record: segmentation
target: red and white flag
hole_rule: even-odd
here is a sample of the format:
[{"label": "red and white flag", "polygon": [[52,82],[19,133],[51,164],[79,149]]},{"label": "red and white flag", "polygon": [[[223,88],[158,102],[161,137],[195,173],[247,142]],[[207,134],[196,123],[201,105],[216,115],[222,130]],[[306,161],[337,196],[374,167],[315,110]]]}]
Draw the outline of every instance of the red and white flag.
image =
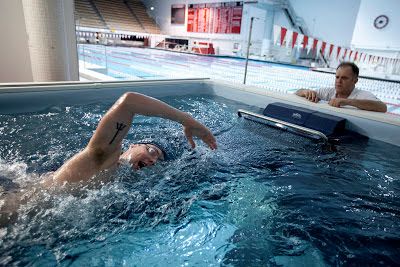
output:
[{"label": "red and white flag", "polygon": [[325,56],[325,54],[326,42],[322,42],[320,52],[321,50],[321,54],[324,58]]},{"label": "red and white flag", "polygon": [[343,59],[345,60],[347,52],[347,47],[344,52]]},{"label": "red and white flag", "polygon": [[330,44],[329,53],[329,59],[331,57],[333,49],[334,49],[334,45],[332,44]]},{"label": "red and white flag", "polygon": [[308,44],[309,38],[307,35],[304,35],[303,38],[303,43],[302,41],[303,46],[302,46],[304,50],[307,46],[308,48]]},{"label": "red and white flag", "polygon": [[298,33],[293,31],[292,36],[292,50],[296,44],[298,36]]},{"label": "red and white flag", "polygon": [[337,60],[339,56],[341,51],[341,47],[339,45],[337,48],[337,53],[336,58]]},{"label": "red and white flag", "polygon": [[282,46],[284,42],[286,36],[287,30],[286,28],[282,27],[281,26],[280,39],[280,45]]},{"label": "red and white flag", "polygon": [[318,43],[319,43],[319,40],[318,39],[314,39],[312,47],[312,51],[315,56],[318,52],[319,51],[316,51]]}]

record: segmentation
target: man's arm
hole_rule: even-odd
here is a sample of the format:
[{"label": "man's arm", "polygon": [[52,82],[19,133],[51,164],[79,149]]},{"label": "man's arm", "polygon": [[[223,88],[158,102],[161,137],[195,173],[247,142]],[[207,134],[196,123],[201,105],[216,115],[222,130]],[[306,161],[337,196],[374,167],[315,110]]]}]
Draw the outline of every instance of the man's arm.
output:
[{"label": "man's arm", "polygon": [[317,96],[317,92],[312,90],[306,89],[298,89],[295,94],[301,97],[303,97],[312,102],[319,102],[320,99]]},{"label": "man's arm", "polygon": [[212,150],[217,148],[216,140],[209,129],[194,119],[188,114],[172,107],[156,99],[136,93],[125,93],[109,110],[100,121],[94,134],[85,149],[68,160],[55,174],[53,180],[62,183],[66,181],[73,182],[88,179],[102,170],[109,168],[118,162],[121,151],[121,145],[122,141],[128,132],[135,114],[160,117],[176,121],[182,124],[184,128],[184,132],[190,144],[194,149],[195,145],[193,140],[193,136],[200,137]]},{"label": "man's arm", "polygon": [[380,112],[386,112],[387,108],[386,104],[381,101],[373,100],[352,99],[338,98],[334,98],[329,101],[329,105],[336,107],[340,107],[345,106],[347,105],[356,107],[363,110],[373,111]]},{"label": "man's arm", "polygon": [[160,117],[178,122],[183,125],[185,134],[193,148],[195,147],[195,143],[193,141],[193,136],[196,136],[200,138],[212,149],[216,149],[216,141],[210,130],[194,119],[187,113],[174,108],[163,102],[153,98],[137,93],[126,93],[117,101],[115,105],[111,108],[100,122],[95,133],[90,141],[88,146],[96,147],[108,154],[112,153],[115,149],[120,148],[121,142],[128,132],[134,115],[137,114],[148,116]]}]

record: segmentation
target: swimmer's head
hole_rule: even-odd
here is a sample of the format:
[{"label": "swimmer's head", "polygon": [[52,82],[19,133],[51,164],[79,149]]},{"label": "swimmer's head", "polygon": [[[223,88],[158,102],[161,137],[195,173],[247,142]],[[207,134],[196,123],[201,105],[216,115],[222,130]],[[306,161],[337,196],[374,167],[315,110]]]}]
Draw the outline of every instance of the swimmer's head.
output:
[{"label": "swimmer's head", "polygon": [[158,142],[149,139],[145,139],[135,144],[131,144],[128,150],[125,151],[120,157],[120,161],[123,162],[128,163],[133,169],[138,170],[144,167],[151,166],[155,164],[160,160],[165,160],[167,157],[164,146],[163,147],[162,142]]}]

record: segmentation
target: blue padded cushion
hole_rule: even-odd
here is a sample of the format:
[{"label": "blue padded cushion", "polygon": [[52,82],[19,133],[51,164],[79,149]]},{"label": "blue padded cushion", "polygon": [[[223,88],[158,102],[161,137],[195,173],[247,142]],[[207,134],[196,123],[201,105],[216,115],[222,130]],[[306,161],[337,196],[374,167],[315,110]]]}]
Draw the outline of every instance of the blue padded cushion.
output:
[{"label": "blue padded cushion", "polygon": [[283,103],[277,102],[276,103],[272,103],[268,105],[267,106],[263,111],[263,115],[277,119],[287,122],[303,126],[305,122],[308,118],[314,111],[309,109],[298,107]]},{"label": "blue padded cushion", "polygon": [[287,122],[319,131],[323,133],[328,136],[331,135],[339,135],[344,133],[346,120],[340,117],[332,115],[326,114],[316,111],[291,105],[284,103],[276,102],[268,105],[263,111],[263,115],[277,119]]},{"label": "blue padded cushion", "polygon": [[321,132],[328,136],[331,135],[335,134],[336,135],[344,133],[346,120],[342,118],[333,115],[321,113],[322,112],[314,112],[308,118],[304,125],[305,127],[313,129]]}]

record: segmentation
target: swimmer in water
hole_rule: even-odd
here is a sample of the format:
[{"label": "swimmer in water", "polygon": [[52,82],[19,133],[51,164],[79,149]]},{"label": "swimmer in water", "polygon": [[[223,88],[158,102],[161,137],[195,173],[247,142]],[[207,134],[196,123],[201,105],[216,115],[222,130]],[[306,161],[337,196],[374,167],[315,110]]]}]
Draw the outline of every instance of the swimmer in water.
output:
[{"label": "swimmer in water", "polygon": [[192,148],[195,148],[194,136],[199,138],[209,146],[213,151],[217,146],[215,138],[209,129],[186,113],[174,108],[159,100],[138,93],[130,92],[123,94],[108,111],[100,121],[95,132],[91,138],[88,144],[82,151],[75,155],[66,162],[54,173],[43,181],[43,185],[48,186],[84,181],[105,170],[113,169],[121,163],[128,163],[134,170],[153,165],[159,160],[164,159],[164,151],[154,143],[142,143],[130,145],[129,149],[122,153],[122,141],[129,131],[133,119],[136,114],[159,117],[172,120],[181,123],[186,137]]},{"label": "swimmer in water", "polygon": [[[209,129],[186,113],[172,107],[163,102],[141,94],[130,92],[121,96],[116,102],[107,112],[100,121],[97,128],[86,147],[67,161],[56,171],[52,173],[45,174],[43,179],[39,187],[33,186],[26,190],[22,190],[9,192],[0,192],[0,228],[5,226],[17,219],[17,213],[19,206],[29,201],[35,194],[43,189],[56,189],[60,186],[68,185],[74,185],[80,182],[84,182],[106,170],[113,170],[120,164],[129,164],[134,170],[153,165],[159,160],[164,159],[165,153],[155,142],[142,142],[130,145],[129,149],[122,153],[122,141],[129,131],[133,119],[136,114],[159,117],[172,120],[181,123],[183,127],[184,133],[192,148],[196,147],[192,137],[198,137],[204,142],[213,150],[217,148],[217,146],[215,138]],[[107,179],[104,175],[100,175],[100,180]]]}]

